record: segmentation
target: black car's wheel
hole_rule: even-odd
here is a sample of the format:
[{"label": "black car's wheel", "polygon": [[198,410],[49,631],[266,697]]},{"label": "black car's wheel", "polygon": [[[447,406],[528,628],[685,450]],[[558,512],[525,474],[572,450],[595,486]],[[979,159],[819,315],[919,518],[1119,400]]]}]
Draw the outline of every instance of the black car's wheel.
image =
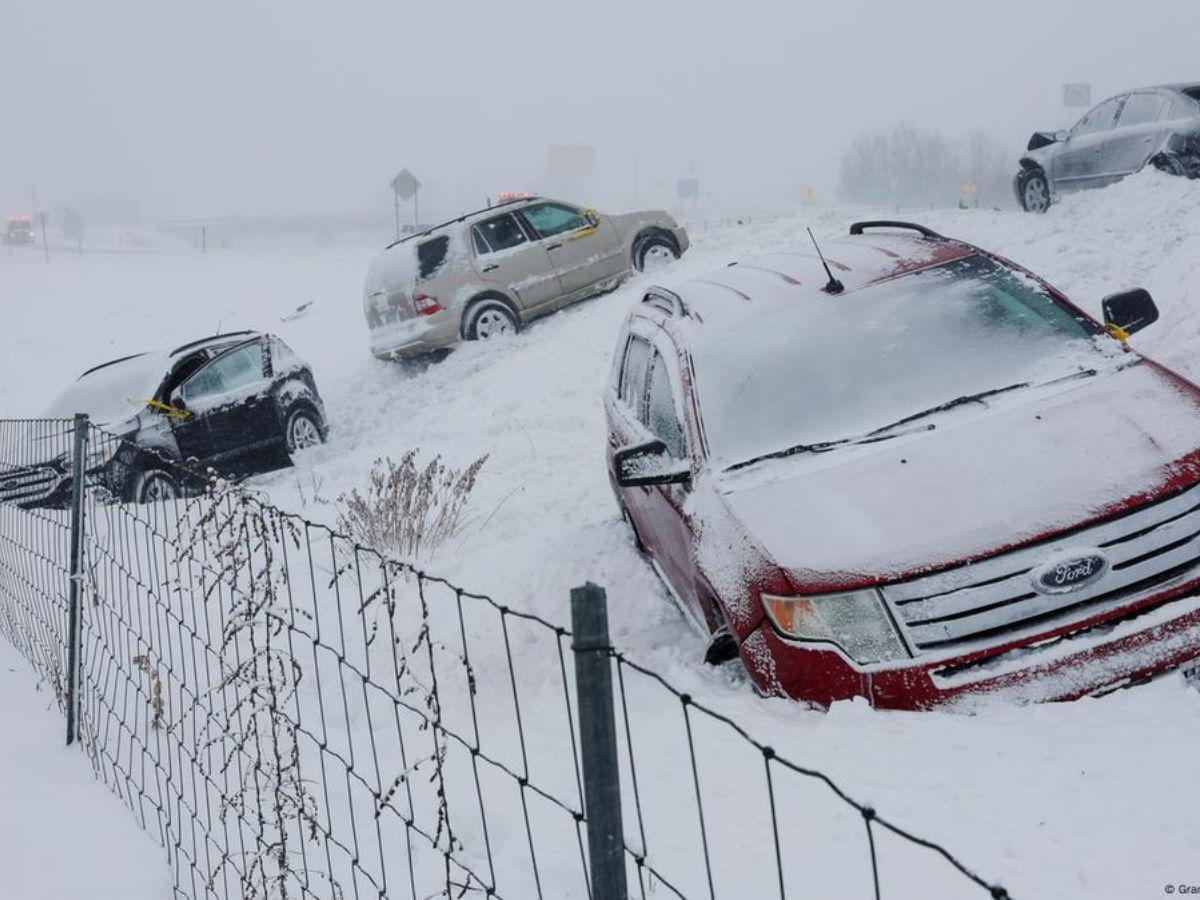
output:
[{"label": "black car's wheel", "polygon": [[289,454],[321,444],[325,440],[321,421],[315,412],[305,407],[298,407],[289,414],[285,429],[287,448]]},{"label": "black car's wheel", "polygon": [[1049,184],[1044,172],[1039,169],[1027,169],[1021,175],[1019,181],[1019,194],[1022,206],[1025,211],[1035,213],[1045,213],[1051,205],[1051,197]]},{"label": "black car's wheel", "polygon": [[664,236],[658,235],[650,235],[639,239],[633,249],[633,261],[635,266],[639,271],[651,273],[663,268],[678,259],[680,255],[674,243]]},{"label": "black car's wheel", "polygon": [[130,493],[133,501],[139,503],[163,502],[180,498],[183,494],[178,481],[172,474],[160,469],[148,469],[135,476]]},{"label": "black car's wheel", "polygon": [[506,303],[498,299],[486,298],[474,303],[468,310],[464,333],[467,340],[486,340],[502,335],[515,333],[518,329],[517,317]]}]

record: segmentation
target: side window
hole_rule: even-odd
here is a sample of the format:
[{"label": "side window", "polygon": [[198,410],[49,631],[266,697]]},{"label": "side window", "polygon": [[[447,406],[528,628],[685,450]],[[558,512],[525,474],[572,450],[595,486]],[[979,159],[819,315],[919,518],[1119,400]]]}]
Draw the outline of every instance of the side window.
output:
[{"label": "side window", "polygon": [[628,342],[619,385],[619,397],[634,413],[638,420],[645,423],[646,419],[644,399],[647,370],[653,351],[651,345],[642,338],[633,335]]},{"label": "side window", "polygon": [[1119,127],[1127,127],[1151,123],[1158,120],[1163,109],[1165,99],[1160,95],[1148,93],[1135,93],[1130,96],[1121,110],[1119,120]]},{"label": "side window", "polygon": [[449,236],[442,235],[417,245],[417,253],[419,268],[418,281],[429,279],[437,273],[446,261],[449,245]]},{"label": "side window", "polygon": [[[505,214],[479,223],[473,228],[475,244],[478,253],[486,253],[509,249],[526,242],[526,237],[515,217],[511,214]],[[481,241],[486,249],[480,249]]]},{"label": "side window", "polygon": [[650,370],[647,398],[647,417],[646,424],[650,431],[664,443],[673,458],[682,459],[686,457],[686,451],[682,425],[678,419],[668,365],[661,355],[655,352]]},{"label": "side window", "polygon": [[1108,130],[1113,127],[1117,111],[1122,98],[1113,98],[1097,106],[1084,116],[1076,125],[1072,131],[1072,137],[1076,137]]},{"label": "side window", "polygon": [[522,214],[539,237],[546,238],[587,227],[589,223],[578,209],[559,204],[551,203],[540,203],[522,209]]},{"label": "side window", "polygon": [[264,370],[261,343],[255,342],[224,354],[200,370],[183,384],[182,393],[184,399],[190,403],[200,399],[232,392],[264,380]]},{"label": "side window", "polygon": [[1196,110],[1194,105],[1189,103],[1186,98],[1178,96],[1168,97],[1163,111],[1160,117],[1163,120],[1170,120],[1182,118],[1195,114]]}]

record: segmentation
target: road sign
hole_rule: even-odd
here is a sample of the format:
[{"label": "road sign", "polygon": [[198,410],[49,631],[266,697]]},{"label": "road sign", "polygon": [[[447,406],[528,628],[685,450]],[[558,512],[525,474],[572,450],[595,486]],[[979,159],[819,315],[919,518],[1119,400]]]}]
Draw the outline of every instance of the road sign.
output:
[{"label": "road sign", "polygon": [[414,197],[420,187],[420,183],[417,179],[409,170],[405,168],[392,180],[391,185],[392,189],[401,199],[408,200]]},{"label": "road sign", "polygon": [[699,182],[697,178],[686,178],[677,180],[677,195],[680,200],[685,200],[689,199],[694,200],[698,198],[699,192]]},{"label": "road sign", "polygon": [[1063,85],[1063,105],[1068,108],[1086,108],[1092,106],[1090,83],[1068,83]]}]

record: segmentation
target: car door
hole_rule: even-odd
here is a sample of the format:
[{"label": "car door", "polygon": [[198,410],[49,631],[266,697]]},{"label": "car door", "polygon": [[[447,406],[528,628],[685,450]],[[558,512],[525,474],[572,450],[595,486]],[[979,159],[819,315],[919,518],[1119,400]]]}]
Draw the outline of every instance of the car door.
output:
[{"label": "car door", "polygon": [[1108,160],[1104,158],[1105,143],[1111,135],[1124,96],[1105,101],[1086,114],[1073,128],[1066,139],[1054,154],[1051,176],[1058,191],[1070,191],[1102,186],[1109,177]]},{"label": "car door", "polygon": [[[675,356],[660,351],[646,335],[630,335],[620,378],[617,407],[619,416],[610,439],[614,449],[656,438],[664,442],[672,456],[678,459],[690,459],[688,440],[680,413],[678,377],[671,361]],[[622,499],[640,539],[679,602],[703,625],[707,616],[696,596],[691,533],[684,510],[691,484],[675,484],[621,488]]]},{"label": "car door", "polygon": [[533,239],[532,235],[512,213],[504,213],[476,223],[470,231],[477,273],[484,282],[494,285],[519,303],[524,311],[535,312],[553,303],[562,293],[562,288],[548,253],[540,241]]},{"label": "car door", "polygon": [[520,214],[547,251],[568,300],[574,295],[586,293],[597,286],[622,275],[627,267],[621,236],[611,222],[595,213],[589,214],[573,206],[556,202],[539,202],[523,208]]},{"label": "car door", "polygon": [[176,406],[181,400],[188,417],[173,422],[175,438],[183,458],[194,458],[226,475],[239,476],[274,467],[283,436],[272,388],[269,366],[261,340],[257,339],[225,351],[187,378],[173,396]]},{"label": "car door", "polygon": [[1162,122],[1164,109],[1168,106],[1168,99],[1164,94],[1146,91],[1132,93],[1121,108],[1115,128],[1108,143],[1107,151],[1110,155],[1111,171],[1116,176],[1124,176],[1140,170],[1146,163],[1164,144],[1169,134],[1169,124]]}]

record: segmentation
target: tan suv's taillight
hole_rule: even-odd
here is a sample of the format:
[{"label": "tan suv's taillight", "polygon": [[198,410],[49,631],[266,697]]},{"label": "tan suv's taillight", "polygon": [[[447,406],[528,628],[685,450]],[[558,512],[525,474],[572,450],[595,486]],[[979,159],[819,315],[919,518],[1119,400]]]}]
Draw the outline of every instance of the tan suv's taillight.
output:
[{"label": "tan suv's taillight", "polygon": [[434,314],[442,309],[436,298],[420,293],[413,295],[413,307],[415,312],[418,316]]}]

